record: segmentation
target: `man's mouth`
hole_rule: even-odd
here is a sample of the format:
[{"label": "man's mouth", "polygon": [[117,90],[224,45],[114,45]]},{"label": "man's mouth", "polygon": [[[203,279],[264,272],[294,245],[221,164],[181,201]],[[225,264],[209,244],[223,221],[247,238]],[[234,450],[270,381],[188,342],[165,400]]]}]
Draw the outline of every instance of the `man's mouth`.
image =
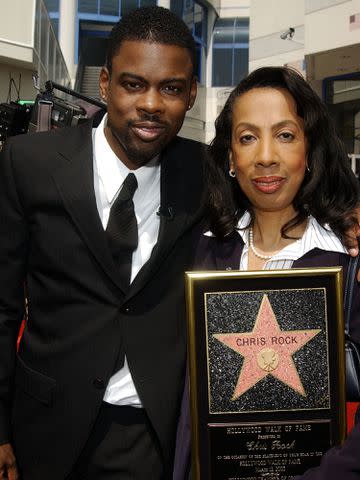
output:
[{"label": "man's mouth", "polygon": [[164,133],[165,129],[165,125],[160,123],[150,122],[135,122],[137,123],[132,123],[130,127],[136,136],[141,140],[145,142],[151,142],[156,140]]},{"label": "man's mouth", "polygon": [[258,190],[263,193],[271,194],[277,192],[282,186],[285,181],[285,177],[273,176],[266,176],[264,177],[258,177],[252,180],[252,182],[257,190]]}]

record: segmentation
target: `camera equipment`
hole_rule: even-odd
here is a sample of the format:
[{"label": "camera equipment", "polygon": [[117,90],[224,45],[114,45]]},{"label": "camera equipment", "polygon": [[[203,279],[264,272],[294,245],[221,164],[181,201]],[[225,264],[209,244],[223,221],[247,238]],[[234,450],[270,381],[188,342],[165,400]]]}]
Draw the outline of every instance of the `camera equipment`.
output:
[{"label": "camera equipment", "polygon": [[[35,87],[39,92],[36,98],[35,102],[13,102],[0,104],[0,150],[6,139],[10,136],[31,132],[45,131],[54,128],[58,128],[80,124],[89,118],[94,117],[94,127],[98,124],[103,115],[106,111],[106,104],[51,81],[45,82],[45,90],[41,91],[35,84]],[[53,90],[58,90],[66,94],[79,99],[78,101],[71,102],[55,95]]]},{"label": "camera equipment", "polygon": [[18,102],[12,102],[8,103],[0,103],[0,145],[10,136],[25,133],[28,131],[29,120],[30,120],[32,106],[29,104],[22,104]]},{"label": "camera equipment", "polygon": [[[94,112],[89,116],[89,109],[86,108],[89,104],[95,106],[97,111],[100,110],[105,112],[106,108],[105,104],[97,100],[79,93],[75,91],[48,80],[45,84],[45,91],[42,91],[37,95],[29,126],[30,132],[48,130],[52,128],[60,128],[66,126],[70,126],[77,125],[83,122],[91,116]],[[83,101],[77,103],[68,101],[58,97],[54,94],[54,89],[61,91],[67,94],[78,98]]]}]

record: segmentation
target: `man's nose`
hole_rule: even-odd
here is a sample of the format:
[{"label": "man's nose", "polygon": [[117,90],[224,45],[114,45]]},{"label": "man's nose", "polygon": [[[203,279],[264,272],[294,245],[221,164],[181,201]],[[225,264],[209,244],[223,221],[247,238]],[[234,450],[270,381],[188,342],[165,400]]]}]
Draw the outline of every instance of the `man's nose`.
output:
[{"label": "man's nose", "polygon": [[138,111],[145,112],[151,114],[159,114],[163,112],[164,108],[163,100],[161,94],[158,90],[154,89],[149,89],[141,95],[138,100],[137,107]]}]

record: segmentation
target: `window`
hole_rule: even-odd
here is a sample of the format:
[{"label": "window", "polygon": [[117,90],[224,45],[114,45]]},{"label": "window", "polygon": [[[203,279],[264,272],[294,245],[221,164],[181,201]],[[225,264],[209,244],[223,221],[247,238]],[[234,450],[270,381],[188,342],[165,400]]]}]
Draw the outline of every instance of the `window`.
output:
[{"label": "window", "polygon": [[49,13],[50,12],[58,12],[59,10],[59,0],[44,0],[45,5]]},{"label": "window", "polygon": [[156,0],[78,0],[78,12],[80,13],[97,14],[107,16],[118,17],[125,14],[138,7],[143,6],[148,6],[157,4]]},{"label": "window", "polygon": [[117,16],[119,15],[119,0],[101,0],[100,5],[100,12],[98,12],[102,15],[106,15]]},{"label": "window", "polygon": [[82,13],[88,13],[97,14],[98,12],[98,0],[78,0],[78,11]]},{"label": "window", "polygon": [[216,87],[225,86],[233,86],[238,84],[242,78],[246,76],[248,72],[249,29],[249,18],[230,18],[228,19],[219,19],[215,24],[213,36],[213,50],[212,85]]},{"label": "window", "polygon": [[196,43],[196,74],[200,83],[202,82],[202,68],[203,58],[205,58],[205,53],[207,42],[207,17],[208,13],[206,7],[194,0],[170,0],[170,10],[177,15],[182,18],[192,33]]}]

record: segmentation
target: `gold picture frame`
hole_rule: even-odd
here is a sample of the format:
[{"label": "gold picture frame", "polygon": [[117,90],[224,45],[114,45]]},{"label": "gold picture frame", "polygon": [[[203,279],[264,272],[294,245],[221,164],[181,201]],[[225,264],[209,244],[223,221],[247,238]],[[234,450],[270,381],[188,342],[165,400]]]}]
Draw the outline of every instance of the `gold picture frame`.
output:
[{"label": "gold picture frame", "polygon": [[188,327],[192,445],[192,471],[194,480],[207,479],[220,480],[256,478],[279,479],[303,473],[307,469],[318,464],[323,453],[333,445],[341,443],[345,437],[345,375],[342,276],[342,267],[328,267],[269,271],[223,271],[189,272],[185,274]]}]

